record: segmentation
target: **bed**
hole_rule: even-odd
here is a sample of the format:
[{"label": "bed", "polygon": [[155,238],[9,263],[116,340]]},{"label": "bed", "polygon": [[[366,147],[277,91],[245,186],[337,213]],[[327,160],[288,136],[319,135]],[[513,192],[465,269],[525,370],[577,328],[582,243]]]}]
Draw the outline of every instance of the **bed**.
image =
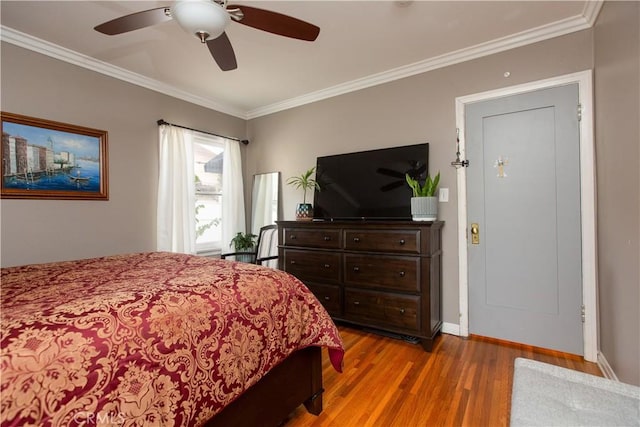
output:
[{"label": "bed", "polygon": [[153,252],[54,263],[2,268],[0,423],[4,426],[41,425],[61,426],[110,424],[139,426],[276,425],[301,403],[317,415],[322,409],[322,385],[321,348],[326,347],[329,359],[336,370],[341,371],[344,348],[338,331],[322,306],[301,282],[285,272],[250,264],[181,254]]}]

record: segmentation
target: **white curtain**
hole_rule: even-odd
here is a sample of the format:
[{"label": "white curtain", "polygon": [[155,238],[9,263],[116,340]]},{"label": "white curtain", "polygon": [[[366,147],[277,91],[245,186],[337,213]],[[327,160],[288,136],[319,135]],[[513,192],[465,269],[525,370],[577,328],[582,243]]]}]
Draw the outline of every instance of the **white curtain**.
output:
[{"label": "white curtain", "polygon": [[195,231],[195,188],[193,148],[191,131],[170,125],[160,125],[159,130],[159,177],[157,201],[157,250],[164,251],[187,253],[192,254],[196,252],[195,245],[196,238]]},{"label": "white curtain", "polygon": [[230,249],[229,245],[232,238],[239,232],[245,232],[246,228],[245,218],[244,193],[240,147],[238,141],[225,139],[223,162],[222,191],[222,252],[226,252]]}]

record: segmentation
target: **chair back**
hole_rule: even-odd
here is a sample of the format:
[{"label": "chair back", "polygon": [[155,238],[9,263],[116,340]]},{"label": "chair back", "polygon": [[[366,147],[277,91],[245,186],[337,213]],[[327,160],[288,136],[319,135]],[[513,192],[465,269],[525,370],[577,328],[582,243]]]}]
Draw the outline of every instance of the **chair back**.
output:
[{"label": "chair back", "polygon": [[262,227],[259,232],[256,250],[256,263],[273,268],[278,268],[278,226],[274,224]]}]

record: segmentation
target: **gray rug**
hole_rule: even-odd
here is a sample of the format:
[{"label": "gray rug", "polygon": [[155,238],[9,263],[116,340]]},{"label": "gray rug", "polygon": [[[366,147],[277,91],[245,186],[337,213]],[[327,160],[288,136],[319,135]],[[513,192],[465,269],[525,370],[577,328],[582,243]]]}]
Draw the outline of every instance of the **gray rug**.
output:
[{"label": "gray rug", "polygon": [[510,425],[513,427],[530,426],[625,426],[623,427],[640,426],[640,387],[634,386],[528,359],[517,358],[515,364]]}]

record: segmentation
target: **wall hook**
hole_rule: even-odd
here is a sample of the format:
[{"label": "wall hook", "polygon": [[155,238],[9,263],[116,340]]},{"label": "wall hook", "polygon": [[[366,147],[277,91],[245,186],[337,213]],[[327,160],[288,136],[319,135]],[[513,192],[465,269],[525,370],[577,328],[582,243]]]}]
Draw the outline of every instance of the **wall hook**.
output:
[{"label": "wall hook", "polygon": [[457,137],[456,138],[456,159],[450,163],[452,166],[457,168],[464,167],[468,167],[469,165],[469,161],[467,160],[463,160],[460,158],[459,137],[459,128],[456,128]]}]

